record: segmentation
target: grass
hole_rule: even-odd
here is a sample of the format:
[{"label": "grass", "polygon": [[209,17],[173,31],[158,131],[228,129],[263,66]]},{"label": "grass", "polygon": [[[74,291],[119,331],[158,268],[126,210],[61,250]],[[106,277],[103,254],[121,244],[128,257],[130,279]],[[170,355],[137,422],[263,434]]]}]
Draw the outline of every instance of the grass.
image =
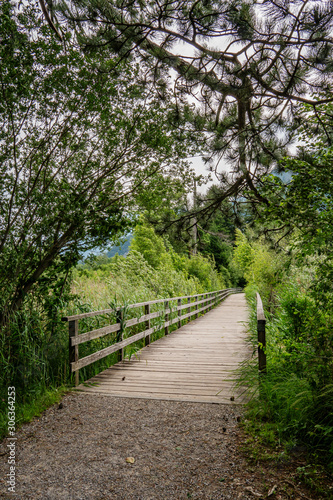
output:
[{"label": "grass", "polygon": [[[70,389],[68,386],[62,386],[58,387],[49,387],[42,393],[29,400],[30,401],[16,406],[16,431],[25,423],[27,423],[39,416],[48,408],[54,404],[59,403],[62,398]],[[0,419],[0,440],[7,436],[8,432],[7,423],[7,413],[2,413]]]},{"label": "grass", "polygon": [[[297,350],[292,351],[292,357],[285,348],[284,338],[288,329],[285,321],[286,313],[281,305],[275,312],[275,316],[268,316],[266,335],[267,375],[263,376],[259,387],[258,365],[256,351],[257,337],[255,303],[251,292],[249,299],[250,309],[250,329],[251,339],[254,349],[254,359],[244,364],[240,374],[240,384],[251,386],[253,395],[247,406],[245,418],[242,424],[247,437],[243,450],[251,463],[266,462],[289,464],[295,478],[304,483],[322,499],[333,498],[332,481],[332,455],[333,447],[332,430],[333,384],[326,383],[325,387],[315,389],[313,382],[317,368],[316,364],[311,364],[311,343],[306,344],[310,356],[297,356]],[[295,457],[301,461],[301,465],[297,466]]]}]

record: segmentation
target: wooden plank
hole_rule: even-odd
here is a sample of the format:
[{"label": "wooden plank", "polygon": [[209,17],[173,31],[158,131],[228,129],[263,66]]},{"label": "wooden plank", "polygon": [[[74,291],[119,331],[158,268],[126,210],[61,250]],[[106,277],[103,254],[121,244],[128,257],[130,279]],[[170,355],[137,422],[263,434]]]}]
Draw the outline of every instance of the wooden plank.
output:
[{"label": "wooden plank", "polygon": [[159,392],[159,388],[168,389],[170,393],[174,389],[178,391],[179,390],[183,393],[193,389],[200,390],[201,394],[204,394],[206,390],[212,391],[215,394],[225,387],[232,388],[235,384],[233,379],[227,380],[210,381],[206,379],[190,380],[179,379],[170,381],[156,380],[153,385],[149,384],[150,380],[148,377],[130,381],[126,380],[126,375],[124,380],[120,379],[96,379],[95,384],[99,383],[105,387],[109,387],[121,390],[139,390],[141,391],[144,386],[147,392]]},{"label": "wooden plank", "polygon": [[262,300],[259,294],[260,293],[256,293],[257,301],[257,321],[264,321],[266,320],[265,317]]},{"label": "wooden plank", "polygon": [[[198,313],[203,312],[209,308],[210,306],[208,305],[206,306],[201,308],[196,311],[192,311],[191,313],[182,315],[178,315],[177,317],[172,320],[165,322],[164,326],[170,326],[173,324],[178,323],[178,327],[179,329],[183,327],[179,326],[181,320],[188,318],[191,316],[195,315]],[[184,306],[187,307],[187,305]]]},{"label": "wooden plank", "polygon": [[[88,341],[100,338],[110,333],[116,332],[120,330],[120,323],[114,323],[116,324],[106,326],[98,329],[87,332],[76,337],[71,339],[72,346],[81,344]],[[140,317],[131,319],[125,322],[124,329],[147,321],[158,317],[162,315],[163,311],[159,311],[153,313],[147,314]]]},{"label": "wooden plank", "polygon": [[[178,379],[168,380],[161,378],[154,380],[154,384],[149,384],[150,390],[148,390],[148,386],[146,384],[144,389],[148,392],[152,391],[156,393],[156,388],[161,387],[178,388],[176,389],[183,388],[185,393],[185,388],[193,388],[201,387],[205,390],[205,387],[214,388],[216,393],[222,387],[229,387],[234,386],[234,380],[230,379],[226,380],[221,379],[212,381],[198,377],[196,380],[185,379],[184,377],[179,377]],[[95,382],[108,386],[114,387],[118,386],[122,388],[127,387],[138,387],[142,390],[142,381],[146,380],[150,381],[150,373],[149,376],[129,380],[125,375],[125,379],[118,377],[105,378],[95,377]]]},{"label": "wooden plank", "polygon": [[[232,296],[216,308],[194,322],[186,324],[176,331],[143,348],[138,355],[138,359],[125,360],[115,365],[88,381],[88,387],[79,386],[84,392],[120,397],[172,400],[227,404],[235,404],[244,402],[246,398],[242,389],[235,389],[234,385],[235,377],[234,370],[244,358],[250,354],[251,349],[244,342],[246,335],[243,325],[237,321],[244,321],[248,318],[243,296]],[[174,318],[174,323],[196,314],[195,305],[186,303],[180,305],[186,313]],[[200,309],[208,310],[216,298],[208,296]],[[137,337],[132,335],[130,342],[136,341]],[[189,314],[188,307],[194,308]],[[99,385],[89,387],[90,383]],[[167,308],[165,302],[163,314]],[[169,318],[164,324],[171,322]],[[136,335],[141,336],[142,332]],[[234,397],[234,401],[229,400]]]},{"label": "wooden plank", "polygon": [[71,341],[71,345],[73,346],[78,345],[91,340],[95,339],[100,338],[110,333],[116,332],[120,330],[120,325],[121,324],[117,323],[116,324],[110,325],[94,330],[81,334],[76,337],[72,337]]},{"label": "wooden plank", "polygon": [[[217,385],[236,380],[233,373],[227,373],[211,375],[208,372],[204,373],[199,372],[195,374],[181,373],[168,373],[168,380],[165,379],[165,372],[160,372],[154,371],[154,383],[159,382],[169,384],[183,383],[192,385],[201,384]],[[116,372],[99,374],[94,377],[95,381],[115,383],[118,382],[124,382],[124,386],[131,385],[139,383],[143,380],[151,380],[152,372],[144,370],[134,372],[133,370],[126,370],[119,373]]]},{"label": "wooden plank", "polygon": [[157,327],[154,327],[134,335],[128,338],[92,354],[80,359],[79,361],[71,363],[72,369],[73,372],[79,369],[89,365],[94,362],[103,358],[137,341],[142,339],[146,336],[155,332]]},{"label": "wooden plank", "polygon": [[[78,362],[79,358],[79,350],[78,345],[73,346],[72,341],[73,339],[77,339],[78,337],[78,320],[73,320],[69,322],[69,367],[74,361],[74,363]],[[75,374],[75,386],[79,386],[79,372],[78,370]],[[72,376],[72,371],[71,374]]]},{"label": "wooden plank", "polygon": [[[154,313],[150,314],[150,306],[148,303],[145,307],[145,317],[147,318],[145,324],[145,329],[148,330],[150,329],[150,321],[151,317],[157,317],[156,314],[158,313]],[[149,345],[150,343],[150,335],[146,335],[148,336],[145,336],[145,346]],[[159,317],[161,314],[161,312],[159,312],[158,315]]]},{"label": "wooden plank", "polygon": [[[155,390],[149,388],[143,391],[142,383],[140,386],[129,388],[116,388],[112,385],[103,384],[103,390],[109,390],[113,393],[124,393],[129,392],[133,393],[138,392],[138,393],[145,392],[148,394],[152,394],[157,393],[162,395],[163,394],[195,395],[200,396],[208,396],[212,397],[218,395],[219,389],[213,389],[206,387],[183,388],[174,386],[170,387],[157,386]],[[226,387],[227,391],[233,393],[232,389],[233,385],[231,384],[227,388]]]},{"label": "wooden plank", "polygon": [[[149,320],[162,316],[164,312],[165,311],[161,310],[153,313],[146,313],[140,317],[138,318],[134,318],[126,321],[124,327],[127,328],[131,327],[144,322],[149,322]],[[150,306],[148,303],[145,307],[145,311],[150,311]]]},{"label": "wooden plank", "polygon": [[246,400],[247,399],[241,396],[235,397],[235,400],[230,400],[230,396],[220,396],[216,397],[202,396],[191,396],[185,395],[177,396],[173,395],[157,394],[152,395],[152,394],[142,392],[133,394],[127,393],[114,394],[100,389],[96,390],[93,388],[85,388],[83,389],[79,389],[80,391],[88,393],[93,393],[96,395],[100,394],[101,395],[113,397],[122,397],[134,399],[162,400],[195,403],[203,403],[226,404],[234,406],[243,405]]}]

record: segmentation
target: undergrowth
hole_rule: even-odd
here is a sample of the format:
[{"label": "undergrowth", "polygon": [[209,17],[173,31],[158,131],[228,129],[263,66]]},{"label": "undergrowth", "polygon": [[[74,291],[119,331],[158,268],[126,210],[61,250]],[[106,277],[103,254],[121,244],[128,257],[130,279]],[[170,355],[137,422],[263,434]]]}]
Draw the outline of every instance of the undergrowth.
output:
[{"label": "undergrowth", "polygon": [[[252,461],[272,460],[286,462],[297,453],[305,459],[305,465],[297,470],[297,476],[323,498],[333,498],[333,490],[327,485],[332,484],[333,462],[333,384],[331,366],[331,357],[332,345],[327,341],[330,334],[329,323],[326,311],[322,310],[306,288],[300,276],[295,280],[296,270],[283,283],[274,299],[275,305],[271,313],[267,312],[266,301],[266,341],[267,373],[259,376],[256,355],[242,366],[240,381],[252,387],[252,397],[247,406],[246,416],[243,425],[248,435],[245,450]],[[246,292],[250,308],[250,325],[251,339],[255,354],[257,349],[256,310],[255,292],[260,290],[260,285],[252,283],[247,286]]]}]

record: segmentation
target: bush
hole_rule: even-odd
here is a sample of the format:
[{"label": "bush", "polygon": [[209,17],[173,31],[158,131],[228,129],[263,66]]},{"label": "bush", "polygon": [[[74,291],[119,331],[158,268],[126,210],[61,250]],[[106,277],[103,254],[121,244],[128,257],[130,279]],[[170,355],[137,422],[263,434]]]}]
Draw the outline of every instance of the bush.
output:
[{"label": "bush", "polygon": [[[291,447],[300,443],[307,446],[314,456],[323,461],[333,470],[333,356],[332,315],[323,302],[317,300],[313,292],[314,273],[312,268],[289,267],[289,274],[282,282],[275,284],[275,305],[274,314],[267,314],[266,337],[267,375],[261,378],[260,393],[250,404],[250,418],[273,424],[278,439]],[[257,287],[262,290],[264,285],[251,283],[245,290],[255,316],[255,302],[254,297]],[[256,322],[252,321],[254,340],[256,336]],[[308,277],[312,275],[312,282]]]}]

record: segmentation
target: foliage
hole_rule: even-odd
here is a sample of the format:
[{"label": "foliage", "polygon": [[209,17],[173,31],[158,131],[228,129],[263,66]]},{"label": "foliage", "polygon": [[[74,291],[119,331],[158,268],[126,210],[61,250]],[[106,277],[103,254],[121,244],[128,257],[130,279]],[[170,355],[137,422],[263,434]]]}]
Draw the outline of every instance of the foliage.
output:
[{"label": "foliage", "polygon": [[[143,66],[116,61],[111,55],[102,65],[99,51],[90,54],[82,52],[76,44],[72,33],[62,33],[62,42],[42,23],[37,2],[1,2],[0,7],[0,79],[1,91],[0,114],[2,126],[0,133],[0,197],[0,344],[1,348],[0,403],[3,408],[7,386],[16,385],[18,408],[23,408],[29,400],[41,397],[48,388],[68,383],[68,332],[60,317],[73,310],[79,311],[90,310],[91,305],[78,297],[73,297],[70,288],[73,270],[84,251],[117,241],[136,221],[133,213],[140,204],[145,188],[151,186],[155,174],[162,185],[173,184],[178,188],[189,168],[183,158],[197,146],[187,127],[174,126],[173,109],[167,91],[161,102],[152,85],[142,81]],[[158,274],[147,264],[147,276],[151,283],[150,294],[170,294],[178,281],[177,273],[172,277],[166,272]],[[132,292],[135,288],[130,281],[135,275],[140,289],[140,266],[145,267],[146,262],[141,255],[136,263],[133,257],[129,283]],[[177,283],[177,293],[185,282],[184,293],[193,291],[198,284],[194,279]],[[142,286],[142,294],[149,288]]]},{"label": "foliage", "polygon": [[253,234],[248,237],[239,230],[236,230],[236,237],[234,255],[234,263],[239,272],[243,275],[248,287],[254,287],[260,294],[264,302],[270,310],[274,307],[275,301],[276,289],[287,269],[288,259],[284,256],[275,252],[271,247],[268,242],[264,242],[263,238],[254,238]]},{"label": "foliage", "polygon": [[217,271],[212,260],[200,255],[189,257],[176,253],[168,241],[159,236],[154,232],[153,228],[142,223],[136,226],[130,252],[127,257],[116,256],[111,259],[104,258],[104,263],[92,270],[90,264],[80,265],[74,279],[74,293],[80,293],[81,299],[92,300],[92,307],[96,308],[98,303],[100,307],[104,308],[114,295],[128,302],[132,303],[159,298],[187,295],[220,289],[225,287],[222,277]]},{"label": "foliage", "polygon": [[70,268],[78,261],[82,251],[116,239],[132,222],[131,212],[135,207],[134,194],[138,186],[143,189],[147,180],[158,172],[172,178],[176,177],[189,144],[187,132],[172,125],[169,119],[171,111],[167,94],[163,102],[159,100],[151,87],[140,84],[142,67],[123,63],[115,69],[116,63],[111,57],[101,66],[99,53],[83,54],[76,46],[70,33],[64,34],[64,45],[40,21],[36,4],[22,4],[18,10],[9,2],[3,2],[0,7],[2,44],[0,53],[2,96],[0,107],[2,127],[0,134],[0,169],[2,181],[0,192],[3,202],[0,209],[0,263],[1,315],[2,323],[6,323],[10,315],[21,307],[27,295],[37,288],[45,287],[45,295],[64,285],[58,284],[60,275],[65,280]]},{"label": "foliage", "polygon": [[[261,377],[260,391],[250,404],[249,416],[253,422],[260,422],[263,427],[263,436],[267,425],[279,441],[289,450],[300,444],[306,447],[313,459],[325,463],[333,471],[333,389],[333,349],[332,325],[333,319],[331,309],[314,294],[314,285],[317,281],[316,268],[320,263],[313,259],[310,263],[299,265],[294,264],[286,266],[284,274],[280,274],[274,284],[273,293],[274,301],[272,305],[272,295],[264,296],[266,303],[266,336],[267,376]],[[265,273],[260,283],[260,273],[247,287],[247,293],[253,308],[252,330],[254,344],[256,344],[256,329],[254,292],[264,290],[267,286]],[[244,378],[255,376],[250,381],[254,387],[257,383],[257,367],[247,365]],[[269,310],[273,310],[273,314],[269,314]],[[257,256],[256,250],[254,256],[255,260]]]},{"label": "foliage", "polygon": [[253,249],[248,241],[247,237],[243,234],[241,230],[237,229],[236,230],[235,245],[234,258],[235,264],[237,264],[244,274],[246,273],[253,262],[255,257]]},{"label": "foliage", "polygon": [[296,230],[295,246],[299,255],[303,256],[315,253],[330,253],[332,243],[332,234],[331,223],[333,211],[332,199],[333,193],[333,185],[331,175],[331,171],[333,159],[333,146],[323,146],[319,144],[315,144],[299,150],[298,158],[285,158],[281,165],[286,171],[293,172],[289,184],[284,184],[279,177],[272,175],[263,180],[263,191],[271,201],[270,208],[261,210],[261,222],[265,221],[265,225],[274,223],[275,227],[281,227],[281,233],[289,228]]},{"label": "foliage", "polygon": [[[146,81],[153,79],[162,99],[166,90],[173,84],[176,102],[175,119],[181,124],[183,120],[193,123],[197,129],[205,131],[207,141],[205,158],[218,173],[221,180],[220,203],[246,186],[260,202],[266,201],[257,189],[257,182],[261,175],[270,171],[286,150],[301,122],[297,107],[298,103],[305,103],[317,114],[321,115],[320,103],[332,102],[330,77],[333,68],[329,55],[332,48],[331,32],[333,15],[330,2],[321,0],[292,2],[227,0],[196,2],[189,0],[173,2],[122,1],[124,2],[95,0],[86,1],[74,0],[70,2],[61,0],[52,3],[53,14],[77,30],[78,41],[89,50],[103,46],[110,48],[124,58],[139,59],[147,64]],[[225,161],[233,165],[233,176],[225,176],[220,167]],[[179,44],[184,47],[186,57],[179,56]],[[176,78],[170,79],[170,70],[176,72]],[[187,101],[182,111],[178,105]]]},{"label": "foliage", "polygon": [[171,267],[172,263],[171,257],[168,253],[162,238],[155,234],[154,228],[141,224],[136,226],[133,239],[131,243],[131,250],[140,253],[148,264],[155,269],[160,267]]}]

